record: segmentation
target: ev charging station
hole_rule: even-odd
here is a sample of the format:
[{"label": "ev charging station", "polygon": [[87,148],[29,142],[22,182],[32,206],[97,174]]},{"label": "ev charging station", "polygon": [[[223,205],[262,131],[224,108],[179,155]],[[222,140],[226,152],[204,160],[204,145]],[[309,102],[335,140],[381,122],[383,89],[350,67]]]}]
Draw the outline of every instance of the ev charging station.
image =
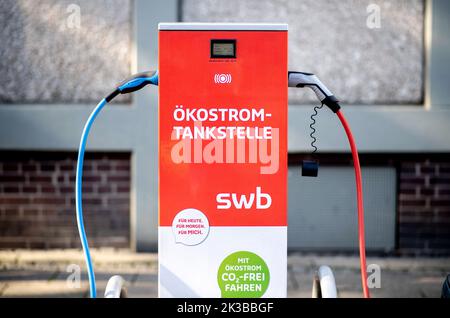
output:
[{"label": "ev charging station", "polygon": [[159,296],[165,297],[286,297],[287,247],[287,58],[288,37],[286,24],[200,24],[160,23],[159,29]]},{"label": "ev charging station", "polygon": [[[236,298],[287,297],[287,123],[288,87],[311,88],[322,105],[314,108],[313,121],[318,109],[325,105],[338,116],[348,139],[353,159],[355,172],[361,281],[364,297],[370,298],[367,282],[364,229],[364,212],[361,171],[356,143],[349,125],[335,96],[314,74],[301,72],[288,72],[288,37],[286,24],[187,23],[159,23],[159,70],[135,74],[123,81],[94,108],[85,125],[81,136],[77,161],[75,194],[77,223],[87,267],[91,298],[97,297],[94,269],[83,220],[82,189],[83,161],[90,129],[101,110],[118,95],[131,93],[151,84],[159,87],[159,227],[158,231],[159,297],[231,297]],[[321,265],[313,281],[313,297],[336,298],[337,294],[333,273],[329,267]],[[106,287],[105,297],[122,297],[124,280],[118,275],[111,277]],[[314,177],[318,175],[319,162],[310,160],[302,163],[302,176]]]}]

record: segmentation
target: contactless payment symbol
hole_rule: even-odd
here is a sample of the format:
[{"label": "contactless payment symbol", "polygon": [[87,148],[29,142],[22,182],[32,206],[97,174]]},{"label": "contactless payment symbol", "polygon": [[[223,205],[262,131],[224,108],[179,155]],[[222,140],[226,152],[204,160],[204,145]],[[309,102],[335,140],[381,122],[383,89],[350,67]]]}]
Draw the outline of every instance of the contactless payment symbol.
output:
[{"label": "contactless payment symbol", "polygon": [[219,74],[215,74],[214,77],[214,82],[217,84],[227,84],[232,82],[232,78],[231,74],[226,74],[223,73]]}]

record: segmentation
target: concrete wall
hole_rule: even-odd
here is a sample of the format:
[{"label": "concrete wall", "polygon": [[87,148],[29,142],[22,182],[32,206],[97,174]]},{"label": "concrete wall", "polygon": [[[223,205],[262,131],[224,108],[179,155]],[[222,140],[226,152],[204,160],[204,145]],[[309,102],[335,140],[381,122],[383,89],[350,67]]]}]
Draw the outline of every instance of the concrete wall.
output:
[{"label": "concrete wall", "polygon": [[[317,73],[343,102],[354,104],[422,104],[424,84],[424,14],[425,6],[423,0],[342,0],[338,1],[322,0],[305,0],[299,1],[277,0],[209,0],[205,1],[183,0],[182,15],[183,22],[284,22],[289,24],[289,69]],[[293,89],[289,92],[292,103],[315,102],[313,93]],[[379,24],[377,24],[377,10],[379,10]]]},{"label": "concrete wall", "polygon": [[[96,102],[109,92],[116,83],[130,73],[131,65],[132,17],[132,0],[42,0],[38,1],[16,0],[1,0],[0,5],[0,103],[65,103]],[[131,100],[128,95],[122,102]]]}]

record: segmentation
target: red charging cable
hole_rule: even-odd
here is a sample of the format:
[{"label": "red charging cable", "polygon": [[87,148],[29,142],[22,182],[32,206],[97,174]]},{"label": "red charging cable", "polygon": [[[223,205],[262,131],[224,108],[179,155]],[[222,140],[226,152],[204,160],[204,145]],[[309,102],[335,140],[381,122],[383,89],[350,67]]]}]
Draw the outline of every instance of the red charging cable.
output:
[{"label": "red charging cable", "polygon": [[336,113],[342,124],[344,128],[350,144],[354,164],[355,176],[356,180],[357,200],[358,222],[358,232],[359,248],[360,260],[361,276],[364,298],[370,298],[370,295],[367,283],[367,272],[365,249],[365,245],[364,212],[361,170],[358,153],[355,141],[349,125],[342,112],[339,109]]}]

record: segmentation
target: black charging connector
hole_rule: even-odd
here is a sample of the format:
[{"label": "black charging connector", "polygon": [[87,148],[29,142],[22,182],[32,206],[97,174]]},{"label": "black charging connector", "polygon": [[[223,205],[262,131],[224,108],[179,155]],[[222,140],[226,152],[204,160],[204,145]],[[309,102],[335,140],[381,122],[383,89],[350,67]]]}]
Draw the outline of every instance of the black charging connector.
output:
[{"label": "black charging connector", "polygon": [[317,161],[309,160],[303,160],[302,163],[302,176],[307,177],[316,177],[318,176],[319,164]]}]

